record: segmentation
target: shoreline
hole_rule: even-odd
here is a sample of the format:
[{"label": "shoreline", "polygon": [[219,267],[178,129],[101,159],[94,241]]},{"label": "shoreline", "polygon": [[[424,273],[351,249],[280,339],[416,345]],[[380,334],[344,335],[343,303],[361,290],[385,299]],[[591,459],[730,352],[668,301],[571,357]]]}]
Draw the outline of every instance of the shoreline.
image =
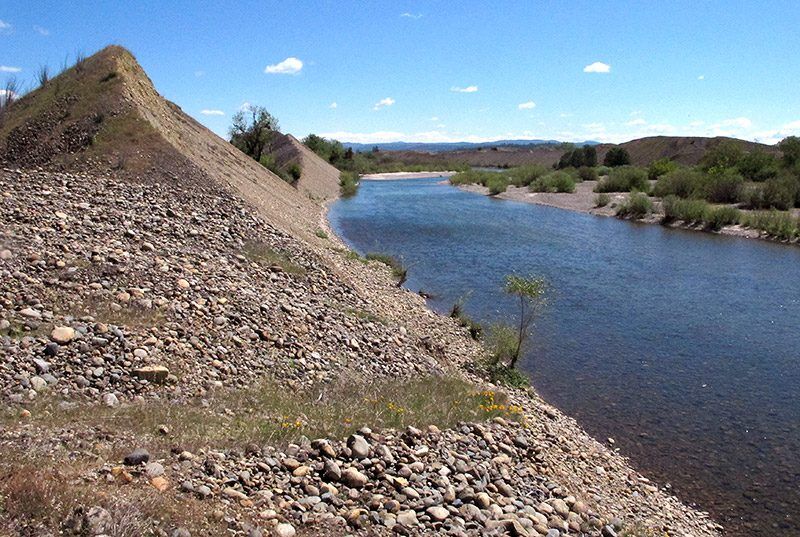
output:
[{"label": "shoreline", "polygon": [[[617,218],[614,210],[617,205],[627,199],[629,193],[610,193],[611,203],[603,207],[596,207],[594,203],[594,195],[593,188],[597,181],[586,181],[576,184],[576,193],[534,193],[523,187],[508,186],[507,191],[492,197],[504,200],[546,206],[569,211],[598,216]],[[738,225],[726,226],[716,231],[707,229],[701,224],[693,225],[678,221],[663,225],[659,214],[652,214],[646,218],[637,219],[621,218],[620,219],[639,223],[659,225],[663,227],[734,237],[767,241],[775,244],[792,245],[798,244],[771,237],[760,231]],[[489,196],[488,188],[480,185],[471,184],[455,186],[461,190],[475,194]]]},{"label": "shoreline", "polygon": [[454,171],[443,171],[439,172],[431,171],[423,171],[421,172],[386,172],[360,175],[360,179],[372,181],[387,180],[419,179],[426,178],[435,178],[437,177],[448,178],[458,173]]},{"label": "shoreline", "polygon": [[[665,529],[671,526],[670,534],[685,535],[720,535],[723,529],[708,513],[674,495],[666,488],[644,476],[619,450],[611,440],[604,442],[590,435],[576,420],[542,398],[532,385],[526,388],[513,388],[494,384],[471,370],[468,364],[483,352],[481,344],[471,339],[464,328],[455,327],[453,338],[448,338],[455,349],[445,343],[448,355],[454,353],[462,356],[461,360],[449,364],[450,374],[459,376],[479,386],[489,386],[507,393],[513,403],[523,409],[528,426],[549,435],[555,433],[568,445],[572,453],[581,453],[580,458],[564,457],[557,443],[541,454],[547,461],[541,472],[555,482],[561,482],[574,496],[589,499],[601,510],[614,509],[636,524],[644,524]],[[448,318],[433,311],[421,296],[405,288],[395,288],[387,273],[375,266],[366,267],[358,261],[348,260],[334,254],[329,257],[336,260],[351,276],[351,281],[372,298],[400,315],[394,319],[406,325],[455,324]],[[335,199],[325,203],[320,214],[321,225],[328,234],[334,250],[338,247],[349,248],[345,240],[336,234],[329,218],[329,209]],[[575,464],[586,456],[591,464]]]}]

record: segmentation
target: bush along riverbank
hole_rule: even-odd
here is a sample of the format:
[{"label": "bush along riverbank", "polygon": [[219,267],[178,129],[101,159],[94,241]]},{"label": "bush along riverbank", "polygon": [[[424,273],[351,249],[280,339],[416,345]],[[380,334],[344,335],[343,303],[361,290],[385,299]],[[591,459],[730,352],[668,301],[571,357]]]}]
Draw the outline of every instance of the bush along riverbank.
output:
[{"label": "bush along riverbank", "polygon": [[608,215],[677,227],[792,243],[800,242],[800,220],[797,213],[800,208],[800,139],[791,136],[779,144],[780,154],[765,153],[757,149],[746,153],[735,142],[723,142],[711,148],[697,166],[687,167],[666,159],[656,160],[646,167],[632,166],[624,154],[615,154],[613,159],[605,159],[610,166],[585,166],[587,158],[581,150],[568,150],[552,171],[539,165],[514,168],[500,172],[468,171],[454,175],[450,180],[452,185],[465,186],[500,198],[548,205],[602,215]]}]

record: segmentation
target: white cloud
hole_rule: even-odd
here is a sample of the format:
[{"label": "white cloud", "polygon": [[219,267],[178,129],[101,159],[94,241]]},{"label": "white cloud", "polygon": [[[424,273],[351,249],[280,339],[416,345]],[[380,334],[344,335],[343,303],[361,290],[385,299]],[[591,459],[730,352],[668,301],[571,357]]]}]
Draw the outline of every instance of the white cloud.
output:
[{"label": "white cloud", "polygon": [[194,76],[198,78],[202,77],[205,75],[205,71],[201,70],[198,70],[194,72]]},{"label": "white cloud", "polygon": [[468,93],[473,93],[478,92],[478,86],[474,85],[469,85],[471,86],[461,87],[453,86],[450,90],[451,92]]},{"label": "white cloud", "polygon": [[373,110],[378,110],[382,108],[392,106],[396,102],[393,98],[389,97],[382,99],[377,103],[374,105]]},{"label": "white cloud", "polygon": [[400,15],[401,18],[405,18],[414,19],[416,20],[421,18],[424,16],[421,14],[414,14],[409,12],[405,12]]},{"label": "white cloud", "polygon": [[701,81],[705,79],[705,75],[700,75],[696,78]]},{"label": "white cloud", "polygon": [[604,132],[605,130],[605,125],[602,123],[596,122],[594,123],[584,124],[583,127],[589,131],[595,133]]},{"label": "white cloud", "polygon": [[437,116],[434,116],[430,118],[430,121],[435,122],[439,121],[441,119]]},{"label": "white cloud", "polygon": [[704,121],[700,120],[695,120],[691,122],[688,124],[692,127],[699,127],[703,125],[704,125]]},{"label": "white cloud", "polygon": [[203,109],[202,111],[201,109],[201,114],[209,116],[221,116],[225,115],[224,111],[216,109]]},{"label": "white cloud", "polygon": [[49,36],[51,32],[47,29],[37,25],[34,25],[33,28],[37,33],[43,36]]},{"label": "white cloud", "polygon": [[252,104],[248,101],[245,101],[240,105],[239,110],[242,111],[247,110],[251,105]]},{"label": "white cloud", "polygon": [[338,103],[334,101],[335,102],[331,102],[331,104],[329,106],[330,109],[334,109],[338,108]]},{"label": "white cloud", "polygon": [[12,29],[12,25],[6,21],[0,20],[0,32],[6,31],[10,31]]},{"label": "white cloud", "polygon": [[590,73],[609,73],[611,70],[611,65],[601,62],[594,62],[584,67],[583,72]]},{"label": "white cloud", "polygon": [[637,118],[627,122],[626,125],[631,126],[645,125],[647,122],[642,118]]},{"label": "white cloud", "polygon": [[18,67],[10,66],[0,65],[0,72],[13,73],[17,73],[21,71],[22,69]]},{"label": "white cloud", "polygon": [[719,127],[749,128],[752,126],[752,122],[749,118],[743,117],[738,117],[736,118],[728,119],[721,122],[714,126]]},{"label": "white cloud", "polygon": [[793,121],[783,126],[783,130],[788,131],[796,131],[800,130],[800,120],[796,120],[798,121]]},{"label": "white cloud", "polygon": [[649,126],[645,129],[650,133],[657,134],[672,134],[676,132],[676,127],[670,124],[654,124]]},{"label": "white cloud", "polygon": [[289,57],[284,60],[276,64],[268,65],[263,72],[270,74],[298,74],[303,67],[303,63],[300,59],[293,57]]},{"label": "white cloud", "polygon": [[319,135],[325,138],[357,143],[384,143],[401,141],[427,143],[470,142],[476,143],[493,141],[502,139],[522,137],[513,133],[505,133],[494,136],[486,136],[464,135],[460,133],[452,133],[440,130],[411,133],[392,131],[381,131],[365,133],[343,131],[320,133]]},{"label": "white cloud", "polygon": [[535,108],[536,104],[532,101],[528,101],[519,104],[518,107],[519,110],[529,110]]}]

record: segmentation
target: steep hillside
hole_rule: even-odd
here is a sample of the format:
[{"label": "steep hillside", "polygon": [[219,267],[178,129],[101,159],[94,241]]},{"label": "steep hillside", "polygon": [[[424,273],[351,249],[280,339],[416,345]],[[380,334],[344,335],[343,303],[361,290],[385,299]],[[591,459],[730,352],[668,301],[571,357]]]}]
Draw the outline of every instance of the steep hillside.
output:
[{"label": "steep hillside", "polygon": [[301,175],[296,186],[300,191],[304,192],[313,199],[323,201],[335,199],[339,193],[339,170],[318,156],[290,134],[282,134],[278,133],[271,145],[271,151],[279,165],[284,168],[294,164],[300,165]]},{"label": "steep hillside", "polygon": [[119,46],[110,46],[66,71],[13,104],[0,119],[0,158],[6,165],[27,167],[38,166],[61,171],[100,171],[137,180],[173,180],[185,185],[226,186],[268,213],[274,224],[285,230],[309,231],[318,225],[318,210],[308,197],[296,195],[294,188],[252,160],[159,95],[144,71],[129,52]]}]

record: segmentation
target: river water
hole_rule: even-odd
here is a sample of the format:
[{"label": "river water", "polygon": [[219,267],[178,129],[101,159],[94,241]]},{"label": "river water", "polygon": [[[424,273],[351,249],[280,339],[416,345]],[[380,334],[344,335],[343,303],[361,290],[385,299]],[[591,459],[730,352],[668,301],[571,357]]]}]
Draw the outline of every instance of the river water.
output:
[{"label": "river water", "polygon": [[491,198],[462,191],[433,179],[362,182],[357,196],[333,204],[328,217],[335,232],[359,253],[380,252],[395,255],[409,267],[408,289],[433,294],[429,306],[445,314],[457,300],[466,298],[466,311],[481,323],[513,318],[515,304],[502,291],[503,277],[511,272],[545,276],[553,286],[550,303],[536,324],[532,346],[521,365],[544,398],[575,418],[598,439],[614,438],[617,446],[641,470],[684,500],[707,510],[733,535],[800,535],[800,248],[752,240],[672,229]]}]

